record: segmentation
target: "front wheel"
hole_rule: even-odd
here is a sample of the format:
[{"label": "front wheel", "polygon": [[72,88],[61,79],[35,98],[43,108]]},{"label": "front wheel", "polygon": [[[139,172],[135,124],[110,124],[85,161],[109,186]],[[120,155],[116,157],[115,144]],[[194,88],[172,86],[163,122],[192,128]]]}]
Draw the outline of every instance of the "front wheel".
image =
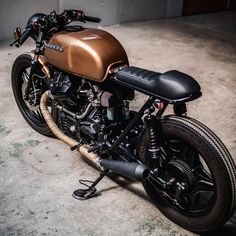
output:
[{"label": "front wheel", "polygon": [[150,160],[148,149],[149,139],[147,131],[140,141],[139,158],[148,164],[153,173],[153,177],[159,177],[165,180],[168,184],[164,190],[159,189],[150,178],[142,183],[148,195],[162,213],[172,221],[184,228],[194,232],[201,233],[214,230],[226,222],[231,217],[234,212],[236,203],[236,169],[232,158],[224,145],[214,133],[201,123],[191,118],[174,116],[166,116],[161,120],[162,134],[161,157],[157,160]]},{"label": "front wheel", "polygon": [[[53,135],[42,115],[39,107],[39,103],[42,95],[45,91],[49,89],[50,82],[48,77],[42,72],[41,68],[38,68],[37,72],[32,77],[33,82],[32,83],[33,87],[30,90],[29,98],[25,99],[25,90],[29,81],[29,77],[30,73],[32,59],[30,55],[26,54],[21,54],[23,55],[18,56],[13,64],[11,77],[12,87],[13,92],[16,103],[20,111],[24,118],[27,122],[33,129],[39,133],[44,135],[53,137]],[[49,105],[53,118],[56,119],[56,113],[52,101]]]}]

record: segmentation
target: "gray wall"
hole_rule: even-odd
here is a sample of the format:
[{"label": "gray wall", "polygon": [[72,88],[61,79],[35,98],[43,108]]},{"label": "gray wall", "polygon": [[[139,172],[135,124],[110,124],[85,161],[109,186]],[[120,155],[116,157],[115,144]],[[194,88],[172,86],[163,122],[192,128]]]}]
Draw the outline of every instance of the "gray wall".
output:
[{"label": "gray wall", "polygon": [[84,10],[86,14],[96,16],[102,19],[101,25],[109,25],[122,23],[132,21],[137,21],[155,19],[168,17],[181,16],[182,10],[183,0],[0,0],[0,41],[11,38],[14,30],[16,26],[20,26],[23,30],[29,17],[33,14],[37,12],[49,13],[51,10],[55,10],[59,11],[71,8]]},{"label": "gray wall", "polygon": [[59,0],[59,6],[60,10],[67,9],[80,9],[82,10],[88,15],[100,17],[102,20],[101,24],[104,25],[108,25],[117,24],[117,16],[118,0],[102,0],[104,1],[98,0]]},{"label": "gray wall", "polygon": [[183,5],[183,0],[168,0],[167,6],[166,17],[175,17],[180,16],[182,15]]},{"label": "gray wall", "polygon": [[109,25],[116,24],[133,21],[139,21],[146,20],[163,18],[167,17],[181,16],[182,10],[183,0],[101,0],[66,0],[59,0],[59,6],[60,10],[71,8],[79,8],[83,10],[88,14],[100,17],[102,20],[102,25]]},{"label": "gray wall", "polygon": [[49,13],[52,9],[58,10],[58,0],[0,0],[0,41],[3,40],[11,38],[13,36],[13,32],[16,26],[20,26],[23,29],[26,25],[28,18],[33,14],[37,12]]}]

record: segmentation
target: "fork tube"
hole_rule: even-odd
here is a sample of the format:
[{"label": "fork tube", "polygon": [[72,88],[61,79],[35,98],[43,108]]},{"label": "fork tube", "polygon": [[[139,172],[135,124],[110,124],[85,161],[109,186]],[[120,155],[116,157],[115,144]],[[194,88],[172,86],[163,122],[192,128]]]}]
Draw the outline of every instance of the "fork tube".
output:
[{"label": "fork tube", "polygon": [[43,46],[43,33],[41,30],[38,35],[38,37],[36,43],[36,48],[34,52],[34,57],[31,63],[31,66],[29,78],[26,89],[25,90],[25,99],[27,99],[29,95],[30,91],[30,89],[32,86],[32,77],[35,73],[38,65],[39,65],[39,61],[38,60],[39,56],[43,54],[44,51]]}]

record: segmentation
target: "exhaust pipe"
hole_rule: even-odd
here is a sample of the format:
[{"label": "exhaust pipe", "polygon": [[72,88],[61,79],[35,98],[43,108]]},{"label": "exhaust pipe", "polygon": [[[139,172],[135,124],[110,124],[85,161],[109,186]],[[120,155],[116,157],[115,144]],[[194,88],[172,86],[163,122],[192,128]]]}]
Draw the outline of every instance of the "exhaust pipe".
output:
[{"label": "exhaust pipe", "polygon": [[[83,145],[79,147],[78,148],[79,153],[86,158],[94,164],[95,164],[100,170],[102,166],[103,168],[111,170],[121,175],[140,181],[142,181],[148,177],[150,171],[148,167],[142,164],[127,162],[110,160],[102,159],[95,153],[93,152],[89,152],[89,146]],[[54,121],[47,107],[47,102],[49,98],[49,91],[46,91],[42,96],[40,102],[40,106],[41,112],[46,122],[51,130],[57,138],[65,143],[71,147],[75,147],[78,143],[77,141],[69,137],[62,132]]]},{"label": "exhaust pipe", "polygon": [[125,176],[139,181],[143,181],[144,180],[149,176],[150,170],[146,165],[132,162],[128,162],[112,160],[102,159],[99,162],[100,164],[103,168],[111,170],[123,176]]},{"label": "exhaust pipe", "polygon": [[[49,91],[46,91],[42,96],[40,102],[40,109],[43,116],[47,124],[53,133],[57,138],[65,143],[71,147],[73,147],[77,145],[78,143],[77,141],[71,138],[66,135],[59,129],[57,125],[54,121],[47,107],[47,102],[49,98]],[[99,164],[100,157],[96,154],[93,152],[88,152],[88,151],[90,147],[85,145],[83,145],[79,147],[78,148],[79,153],[90,161],[94,164],[100,169],[101,168]]]}]

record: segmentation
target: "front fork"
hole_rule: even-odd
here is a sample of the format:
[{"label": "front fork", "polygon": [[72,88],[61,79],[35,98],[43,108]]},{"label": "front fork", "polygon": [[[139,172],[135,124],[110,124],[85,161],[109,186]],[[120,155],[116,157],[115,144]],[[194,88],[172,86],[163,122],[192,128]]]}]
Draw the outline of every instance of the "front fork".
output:
[{"label": "front fork", "polygon": [[33,76],[33,75],[37,73],[37,70],[40,64],[39,61],[39,56],[42,55],[43,55],[44,51],[43,37],[43,33],[44,32],[40,31],[36,42],[36,48],[34,52],[34,56],[31,63],[31,66],[29,78],[26,89],[25,90],[25,95],[24,99],[28,100],[31,89],[33,85],[33,80],[32,82]]}]

